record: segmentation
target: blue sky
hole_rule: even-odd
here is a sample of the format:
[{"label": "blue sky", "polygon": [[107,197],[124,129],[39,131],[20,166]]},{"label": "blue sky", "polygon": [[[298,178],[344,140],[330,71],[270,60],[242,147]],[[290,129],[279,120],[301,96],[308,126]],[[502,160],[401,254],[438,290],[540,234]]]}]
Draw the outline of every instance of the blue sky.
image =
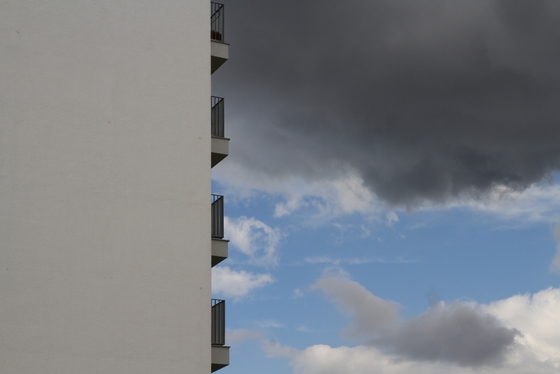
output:
[{"label": "blue sky", "polygon": [[[236,278],[232,273],[215,282],[215,297],[228,299],[228,336],[231,340],[231,365],[221,370],[232,373],[260,372],[283,373],[301,372],[293,368],[294,360],[270,351],[270,343],[300,351],[323,344],[332,347],[360,347],[360,341],[347,336],[345,329],[354,317],[314,285],[318,280],[333,277],[356,282],[374,295],[399,304],[398,314],[404,320],[412,320],[439,303],[451,304],[456,301],[486,305],[518,295],[532,295],[551,288],[556,294],[550,298],[556,308],[560,306],[559,290],[560,276],[551,265],[557,251],[557,243],[554,238],[558,209],[549,209],[560,204],[558,198],[531,204],[534,211],[511,212],[530,192],[505,204],[490,202],[481,208],[461,206],[449,208],[426,208],[411,212],[384,208],[381,204],[363,212],[338,212],[336,206],[327,209],[335,212],[325,217],[311,203],[281,217],[275,216],[275,212],[289,197],[260,190],[240,190],[216,179],[213,188],[226,196],[227,236],[230,240],[230,257],[218,267],[246,276]],[[548,191],[552,196],[560,194],[560,185],[535,187],[532,191]],[[325,204],[321,196],[310,196],[308,201]],[[246,282],[246,288],[239,290],[235,282]],[[302,369],[301,373],[316,372],[310,367]],[[548,358],[558,363],[558,356]]]},{"label": "blue sky", "polygon": [[213,169],[213,193],[226,195],[226,238],[230,240],[230,257],[213,270],[213,296],[227,300],[227,340],[231,347],[231,363],[222,373],[340,374],[345,373],[560,373],[560,177],[560,77],[557,68],[560,58],[560,5],[555,1],[444,0],[360,1],[226,1],[226,40],[230,45],[230,60],[212,76],[213,94],[226,98],[226,136],[230,138],[230,155]]}]

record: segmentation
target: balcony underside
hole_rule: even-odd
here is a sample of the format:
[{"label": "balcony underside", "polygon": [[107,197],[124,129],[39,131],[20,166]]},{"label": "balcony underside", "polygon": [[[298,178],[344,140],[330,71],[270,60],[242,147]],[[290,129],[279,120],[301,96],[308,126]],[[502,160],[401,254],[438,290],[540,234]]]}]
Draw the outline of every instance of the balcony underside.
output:
[{"label": "balcony underside", "polygon": [[229,351],[230,347],[228,346],[212,345],[211,360],[212,358],[211,372],[214,372],[224,367],[229,365]]},{"label": "balcony underside", "polygon": [[220,263],[221,261],[225,260],[228,256],[228,243],[229,241],[227,240],[212,238],[212,267]]},{"label": "balcony underside", "polygon": [[211,167],[213,167],[229,155],[229,139],[226,138],[212,137],[211,142]]},{"label": "balcony underside", "polygon": [[213,40],[211,42],[211,73],[213,73],[224,63],[228,60],[229,54],[229,44]]}]

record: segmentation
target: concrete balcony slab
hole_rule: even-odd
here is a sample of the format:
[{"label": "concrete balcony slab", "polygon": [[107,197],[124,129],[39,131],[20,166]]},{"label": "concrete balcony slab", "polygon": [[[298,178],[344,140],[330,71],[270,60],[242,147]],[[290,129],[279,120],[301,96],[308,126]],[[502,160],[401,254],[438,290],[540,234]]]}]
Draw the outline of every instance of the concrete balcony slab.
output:
[{"label": "concrete balcony slab", "polygon": [[211,167],[213,167],[229,155],[229,138],[212,137],[211,142]]},{"label": "concrete balcony slab", "polygon": [[228,240],[212,238],[212,267],[218,264],[222,261],[226,259],[228,256]]},{"label": "concrete balcony slab", "polygon": [[214,40],[211,40],[211,73],[213,73],[223,64],[228,60],[229,56],[229,44]]},{"label": "concrete balcony slab", "polygon": [[229,365],[229,352],[230,346],[224,346],[212,345],[211,357],[212,363],[211,368],[211,372],[214,372],[224,367]]}]

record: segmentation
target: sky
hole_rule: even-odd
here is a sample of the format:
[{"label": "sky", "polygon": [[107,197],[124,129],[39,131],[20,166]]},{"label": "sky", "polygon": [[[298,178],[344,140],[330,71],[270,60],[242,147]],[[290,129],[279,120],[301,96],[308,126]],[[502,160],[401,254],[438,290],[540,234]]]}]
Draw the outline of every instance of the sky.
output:
[{"label": "sky", "polygon": [[227,300],[227,344],[231,346],[230,366],[220,370],[223,374],[472,373],[560,373],[560,69],[560,1],[514,0],[332,0],[284,1],[224,0],[226,16],[225,41],[230,43],[230,59],[212,77],[213,95],[225,97],[226,135],[230,140],[230,155],[213,169],[213,192],[225,195],[225,226],[230,258],[213,268],[213,296]]}]

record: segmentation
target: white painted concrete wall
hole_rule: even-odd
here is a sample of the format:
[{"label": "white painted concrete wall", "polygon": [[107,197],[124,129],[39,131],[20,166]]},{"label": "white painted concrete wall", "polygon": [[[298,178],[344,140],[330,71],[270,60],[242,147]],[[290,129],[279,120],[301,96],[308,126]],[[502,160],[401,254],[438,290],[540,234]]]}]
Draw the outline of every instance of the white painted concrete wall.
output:
[{"label": "white painted concrete wall", "polygon": [[47,374],[210,373],[210,225],[210,5],[208,0],[0,0],[0,374],[35,373]]}]

